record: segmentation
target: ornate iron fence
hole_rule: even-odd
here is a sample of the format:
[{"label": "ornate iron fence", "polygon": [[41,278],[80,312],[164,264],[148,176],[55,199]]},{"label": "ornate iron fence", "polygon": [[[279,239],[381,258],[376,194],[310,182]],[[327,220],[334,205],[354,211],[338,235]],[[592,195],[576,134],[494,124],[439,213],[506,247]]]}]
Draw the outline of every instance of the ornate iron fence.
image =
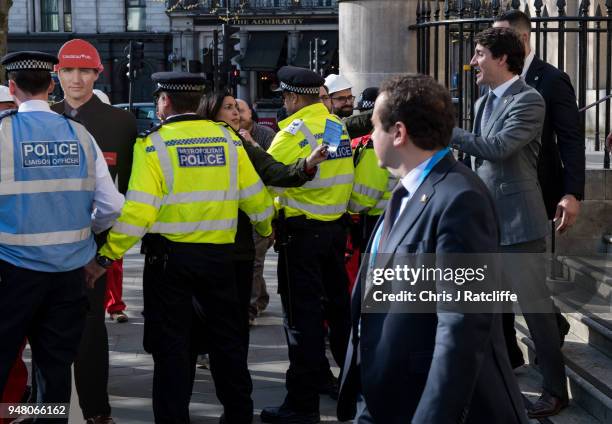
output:
[{"label": "ornate iron fence", "polygon": [[[446,85],[451,91],[457,111],[459,125],[470,129],[474,118],[473,105],[481,92],[476,85],[474,72],[469,64],[474,47],[474,35],[491,25],[495,17],[505,10],[498,0],[483,2],[479,0],[447,0],[442,3],[438,0],[417,0],[417,23],[409,28],[417,33],[417,68],[420,73],[429,74]],[[606,0],[604,13],[599,2],[591,6],[590,0],[581,0],[576,17],[567,15],[565,0],[556,0],[557,16],[551,16],[547,6],[540,0],[533,2],[535,18],[529,5],[525,5],[524,10],[532,19],[532,41],[535,45],[535,55],[554,64],[560,69],[566,71],[574,81],[579,108],[584,108],[589,103],[595,103],[612,92],[612,0]],[[595,152],[605,148],[604,138],[610,133],[611,99],[595,104],[580,115],[582,130],[592,142]],[[520,9],[520,0],[512,0],[505,9]],[[610,168],[610,152],[604,151],[604,168]]]}]

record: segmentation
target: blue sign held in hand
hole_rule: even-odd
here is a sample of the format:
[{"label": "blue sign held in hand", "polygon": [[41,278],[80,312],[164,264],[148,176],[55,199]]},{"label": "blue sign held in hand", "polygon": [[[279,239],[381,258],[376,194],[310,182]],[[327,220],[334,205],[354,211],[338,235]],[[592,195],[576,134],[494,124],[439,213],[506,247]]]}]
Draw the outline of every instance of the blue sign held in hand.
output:
[{"label": "blue sign held in hand", "polygon": [[323,143],[329,146],[327,150],[331,153],[335,153],[338,149],[340,145],[343,128],[342,124],[329,119],[327,119],[325,128],[323,136]]}]

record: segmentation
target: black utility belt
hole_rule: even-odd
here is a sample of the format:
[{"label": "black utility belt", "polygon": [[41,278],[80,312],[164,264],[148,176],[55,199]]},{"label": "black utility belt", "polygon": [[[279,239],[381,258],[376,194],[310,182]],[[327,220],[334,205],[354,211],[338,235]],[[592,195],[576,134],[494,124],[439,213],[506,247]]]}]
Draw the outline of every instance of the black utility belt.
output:
[{"label": "black utility belt", "polygon": [[325,221],[308,218],[304,215],[286,218],[287,225],[291,228],[316,228],[333,226],[344,225],[344,217],[340,217],[339,219],[331,221]]},{"label": "black utility belt", "polygon": [[194,243],[178,242],[172,241],[159,234],[147,234],[143,240],[143,253],[151,253],[156,254],[172,252],[196,252],[202,250],[207,251],[211,249],[217,249],[224,252],[225,250],[233,252],[235,249],[235,243],[218,244],[210,243]]}]

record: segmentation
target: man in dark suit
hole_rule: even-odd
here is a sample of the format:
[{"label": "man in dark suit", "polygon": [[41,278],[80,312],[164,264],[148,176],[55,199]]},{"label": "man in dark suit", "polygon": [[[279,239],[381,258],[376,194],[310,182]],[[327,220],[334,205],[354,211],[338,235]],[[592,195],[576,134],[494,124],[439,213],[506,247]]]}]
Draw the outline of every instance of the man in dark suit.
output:
[{"label": "man in dark suit", "polygon": [[517,293],[520,306],[534,341],[544,381],[542,397],[529,409],[530,417],[537,418],[556,414],[567,405],[568,400],[563,359],[560,349],[560,338],[552,301],[546,285],[543,255],[546,249],[545,237],[548,230],[546,210],[537,179],[537,163],[540,146],[540,138],[545,111],[544,101],[539,93],[528,85],[519,77],[524,61],[524,47],[517,33],[509,28],[490,28],[476,35],[475,53],[470,64],[478,70],[477,84],[490,87],[488,93],[475,103],[476,116],[473,133],[457,128],[453,132],[452,145],[476,158],[476,171],[493,195],[500,225],[500,249],[504,256],[503,282]]},{"label": "man in dark suit", "polygon": [[495,27],[512,27],[518,33],[525,48],[525,61],[521,76],[527,84],[536,89],[545,100],[546,110],[541,139],[541,148],[538,160],[538,177],[542,190],[549,219],[555,219],[557,231],[563,232],[574,224],[579,214],[581,201],[584,195],[585,177],[585,152],[584,135],[581,131],[579,114],[576,102],[575,92],[568,75],[550,64],[536,57],[530,45],[531,23],[529,16],[519,10],[510,10],[496,17]]},{"label": "man in dark suit", "polygon": [[[339,420],[354,418],[357,424],[454,423],[526,423],[519,391],[509,363],[501,331],[500,315],[489,313],[413,313],[410,309],[400,312],[361,313],[362,306],[372,288],[371,260],[365,259],[352,295],[352,331],[344,367],[338,410]],[[497,251],[498,228],[492,199],[484,185],[473,172],[455,160],[447,149],[455,121],[449,92],[427,75],[406,75],[392,78],[382,84],[373,112],[374,148],[380,165],[401,178],[366,250],[370,256],[404,258],[409,254],[484,253]]]}]

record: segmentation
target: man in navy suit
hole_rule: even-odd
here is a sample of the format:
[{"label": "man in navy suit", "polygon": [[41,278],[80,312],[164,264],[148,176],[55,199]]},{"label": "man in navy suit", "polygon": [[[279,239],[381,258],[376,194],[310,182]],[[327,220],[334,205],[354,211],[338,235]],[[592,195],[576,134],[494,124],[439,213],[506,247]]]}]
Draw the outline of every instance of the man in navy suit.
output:
[{"label": "man in navy suit", "polygon": [[[346,420],[355,416],[356,424],[455,423],[526,423],[526,418],[517,383],[512,373],[504,342],[500,314],[449,312],[411,313],[410,306],[402,313],[362,313],[363,292],[367,298],[372,286],[370,267],[371,260],[365,259],[352,296],[352,331],[345,362],[338,408],[338,419]],[[406,75],[392,78],[382,84],[372,117],[374,148],[380,164],[401,179],[383,215],[379,221],[366,251],[371,257],[381,255],[400,257],[423,254],[484,254],[496,252],[498,245],[498,227],[493,201],[486,187],[474,173],[454,159],[448,148],[455,120],[450,97],[447,91],[427,75]]]}]

